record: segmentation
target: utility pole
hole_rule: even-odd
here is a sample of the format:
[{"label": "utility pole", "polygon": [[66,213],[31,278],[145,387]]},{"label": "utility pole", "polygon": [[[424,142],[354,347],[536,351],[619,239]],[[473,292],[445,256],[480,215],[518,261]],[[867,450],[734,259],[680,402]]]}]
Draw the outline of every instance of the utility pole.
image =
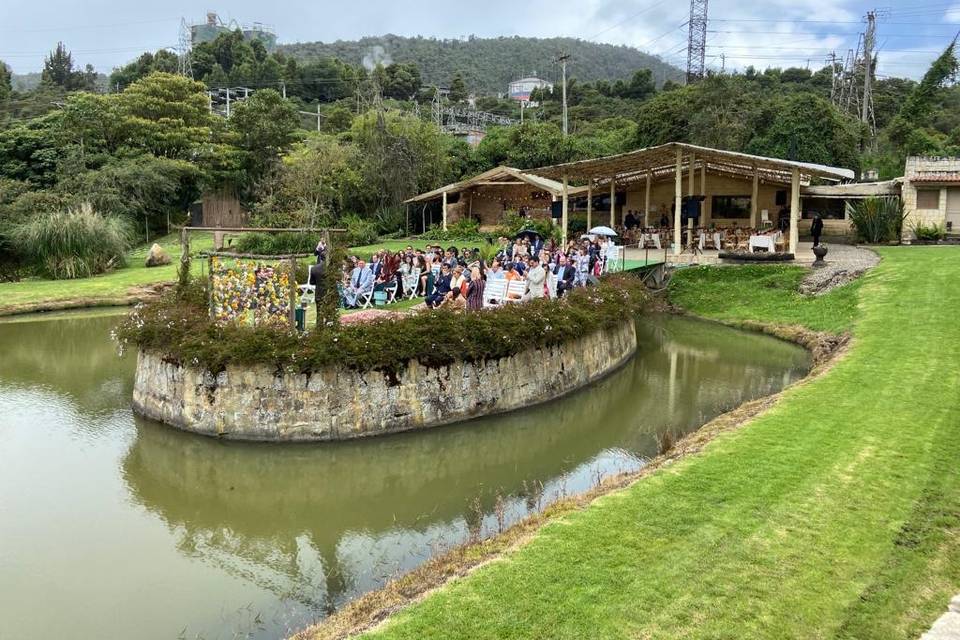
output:
[{"label": "utility pole", "polygon": [[282,96],[285,101],[287,98],[286,88],[285,81],[281,81],[282,95]]},{"label": "utility pole", "polygon": [[870,11],[866,14],[867,26],[864,37],[864,72],[863,99],[861,105],[861,121],[865,124],[869,124],[872,101],[873,47],[874,49],[876,30],[876,12]]},{"label": "utility pole", "polygon": [[230,99],[231,95],[231,91],[229,87],[226,90],[226,117],[229,118],[231,114],[231,101]]},{"label": "utility pole", "polygon": [[562,67],[562,113],[563,135],[568,136],[568,120],[567,95],[566,65],[570,55],[562,52],[558,59],[561,63]]},{"label": "utility pole", "polygon": [[697,82],[705,76],[705,59],[708,12],[708,0],[691,0],[689,20],[687,62],[687,84],[692,84]]}]

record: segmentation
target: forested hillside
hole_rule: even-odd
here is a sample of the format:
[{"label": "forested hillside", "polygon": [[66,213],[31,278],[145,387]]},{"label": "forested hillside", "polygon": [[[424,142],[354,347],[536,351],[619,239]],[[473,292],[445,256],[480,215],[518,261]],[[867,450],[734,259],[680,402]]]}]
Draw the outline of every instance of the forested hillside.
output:
[{"label": "forested hillside", "polygon": [[[188,205],[204,192],[230,190],[239,196],[260,226],[291,227],[325,224],[346,227],[354,244],[370,244],[379,234],[416,232],[429,225],[425,211],[411,217],[403,202],[414,195],[503,163],[523,169],[606,155],[673,141],[850,168],[877,170],[883,179],[901,175],[906,155],[960,155],[960,86],[953,82],[959,67],[952,42],[919,81],[878,76],[874,81],[876,133],[830,101],[831,69],[774,68],[713,75],[686,87],[669,80],[658,87],[652,70],[631,68],[623,79],[587,81],[573,69],[568,83],[569,135],[563,134],[561,90],[534,93],[540,106],[527,110],[523,125],[492,128],[475,148],[440,129],[430,117],[433,91],[422,90],[428,73],[415,63],[382,60],[369,72],[362,65],[327,57],[299,61],[289,53],[271,52],[233,31],[192,50],[193,81],[176,75],[177,58],[167,50],[144,54],[110,74],[111,94],[100,93],[94,69],[78,65],[62,44],[46,58],[39,86],[34,91],[15,91],[8,67],[0,61],[0,279],[32,274],[67,277],[113,268],[118,250],[136,236],[184,219]],[[66,220],[83,231],[97,258],[86,261],[46,260],[41,241],[58,235]],[[212,108],[208,89],[248,86],[249,98],[235,97],[229,118]],[[466,108],[468,85],[455,74],[444,103]],[[478,108],[516,114],[515,102],[485,96],[477,100]],[[103,244],[105,228],[113,229],[114,242]],[[439,65],[439,54],[426,65]]]},{"label": "forested hillside", "polygon": [[349,64],[361,64],[365,58],[371,63],[413,63],[420,69],[424,83],[447,87],[456,73],[460,73],[469,92],[488,95],[505,92],[510,81],[534,73],[549,80],[556,80],[560,69],[553,61],[562,50],[572,56],[567,71],[582,81],[629,79],[637,69],[650,69],[658,85],[669,79],[679,81],[683,72],[658,58],[630,47],[594,43],[572,38],[554,38],[546,39],[522,37],[480,38],[471,37],[465,40],[442,40],[420,37],[412,38],[388,35],[350,41],[299,43],[280,46],[280,50],[292,57],[304,60],[333,57]]}]

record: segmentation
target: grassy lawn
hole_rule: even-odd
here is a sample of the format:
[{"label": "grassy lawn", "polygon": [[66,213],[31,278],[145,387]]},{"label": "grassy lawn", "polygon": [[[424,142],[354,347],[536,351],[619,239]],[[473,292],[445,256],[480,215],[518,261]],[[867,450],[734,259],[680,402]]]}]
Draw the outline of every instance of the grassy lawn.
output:
[{"label": "grassy lawn", "polygon": [[[172,234],[156,240],[168,253],[172,260],[170,265],[148,269],[143,265],[150,245],[143,245],[132,252],[128,258],[128,266],[96,277],[73,280],[45,280],[32,278],[14,283],[0,283],[0,311],[30,304],[82,299],[93,302],[113,300],[119,305],[132,288],[176,280],[176,274],[180,253],[179,235]],[[191,250],[208,249],[212,247],[212,234],[195,233],[191,235]]]},{"label": "grassy lawn", "polygon": [[[141,245],[128,256],[128,266],[96,277],[73,280],[46,280],[31,278],[15,283],[0,283],[0,313],[43,303],[55,303],[65,301],[83,301],[91,305],[108,303],[121,304],[133,288],[175,281],[180,252],[179,234],[171,234],[156,240],[171,256],[172,264],[148,269],[143,265],[150,245]],[[402,249],[409,245],[419,248],[426,246],[428,242],[406,239],[386,241],[373,245],[350,248],[350,252],[368,259],[373,252],[385,247],[394,251]],[[213,244],[212,233],[192,233],[191,238],[191,251],[210,250]]]},{"label": "grassy lawn", "polygon": [[727,321],[740,321],[747,320],[802,325],[815,330],[842,333],[850,328],[857,314],[857,302],[863,281],[859,280],[819,297],[804,296],[798,293],[797,289],[806,272],[802,267],[773,265],[750,265],[724,268],[694,267],[681,269],[676,272],[670,284],[671,301],[702,316]]},{"label": "grassy lawn", "polygon": [[544,527],[525,547],[441,589],[397,615],[370,636],[378,638],[915,638],[944,610],[951,595],[960,591],[960,325],[956,317],[960,304],[960,250],[948,247],[882,248],[883,262],[859,283],[818,299],[803,299],[791,291],[801,273],[790,268],[690,269],[674,281],[675,301],[705,316],[807,324],[810,328],[840,330],[852,325],[854,340],[850,352],[823,376],[788,390],[780,402],[749,425],[718,438],[703,451]]}]

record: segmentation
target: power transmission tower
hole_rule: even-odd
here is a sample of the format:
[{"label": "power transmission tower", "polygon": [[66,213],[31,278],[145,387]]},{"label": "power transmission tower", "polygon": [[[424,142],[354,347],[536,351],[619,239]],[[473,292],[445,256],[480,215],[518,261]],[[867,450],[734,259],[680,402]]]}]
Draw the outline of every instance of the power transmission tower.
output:
[{"label": "power transmission tower", "polygon": [[562,52],[558,59],[562,67],[562,121],[563,135],[568,136],[568,120],[567,95],[566,64],[571,55]]},{"label": "power transmission tower", "polygon": [[704,77],[705,70],[706,37],[708,17],[708,0],[691,0],[690,7],[687,60],[687,84],[695,83]]},{"label": "power transmission tower", "polygon": [[193,79],[193,74],[191,58],[192,44],[192,33],[190,27],[186,22],[185,18],[181,18],[181,22],[179,31],[178,54],[178,74]]},{"label": "power transmission tower", "polygon": [[825,62],[830,67],[831,75],[831,87],[830,98],[833,105],[837,107],[839,91],[839,80],[840,82],[839,72],[837,64],[837,56],[835,51],[831,51],[828,55]]}]

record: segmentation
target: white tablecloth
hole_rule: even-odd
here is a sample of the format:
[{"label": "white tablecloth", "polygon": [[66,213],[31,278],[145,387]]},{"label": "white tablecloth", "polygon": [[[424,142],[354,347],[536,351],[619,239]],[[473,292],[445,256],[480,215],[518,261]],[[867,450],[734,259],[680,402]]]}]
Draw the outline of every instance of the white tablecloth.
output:
[{"label": "white tablecloth", "polygon": [[652,243],[657,250],[662,249],[659,233],[645,233],[641,235],[641,242],[645,248],[648,243]]},{"label": "white tablecloth", "polygon": [[749,252],[754,252],[755,248],[765,248],[770,252],[775,252],[775,237],[772,235],[752,235],[749,240]]}]

